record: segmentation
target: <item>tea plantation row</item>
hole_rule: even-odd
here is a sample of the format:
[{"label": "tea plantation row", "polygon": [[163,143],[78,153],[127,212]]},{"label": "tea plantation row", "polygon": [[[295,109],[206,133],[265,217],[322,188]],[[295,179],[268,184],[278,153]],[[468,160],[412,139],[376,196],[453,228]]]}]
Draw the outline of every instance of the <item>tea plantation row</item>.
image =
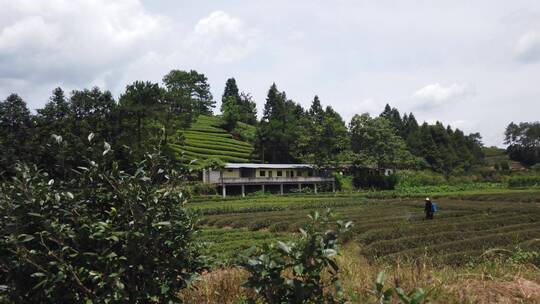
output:
[{"label": "tea plantation row", "polygon": [[[487,250],[493,248],[513,248],[517,246],[531,250],[540,250],[540,192],[515,192],[506,194],[496,194],[444,197],[436,199],[441,211],[436,213],[434,220],[425,220],[423,213],[423,201],[416,199],[370,199],[356,195],[280,197],[266,197],[250,199],[238,199],[193,203],[193,207],[202,213],[201,224],[223,234],[223,239],[233,230],[235,234],[233,238],[240,240],[242,246],[231,245],[233,250],[247,248],[249,244],[259,244],[262,237],[251,238],[251,233],[263,233],[265,243],[295,232],[307,222],[306,214],[312,209],[320,209],[331,207],[338,218],[353,221],[355,225],[349,238],[361,244],[361,253],[370,259],[394,262],[400,260],[428,260],[435,263],[450,264],[461,264],[473,260]],[[225,243],[224,252],[229,247]],[[216,228],[230,228],[225,230]]]}]

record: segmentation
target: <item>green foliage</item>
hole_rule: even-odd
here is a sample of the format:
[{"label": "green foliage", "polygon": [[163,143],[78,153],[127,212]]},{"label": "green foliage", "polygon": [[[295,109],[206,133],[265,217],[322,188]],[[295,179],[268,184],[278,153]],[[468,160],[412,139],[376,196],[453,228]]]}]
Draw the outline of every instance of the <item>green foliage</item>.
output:
[{"label": "green foliage", "polygon": [[400,170],[395,173],[398,178],[398,183],[397,188],[401,189],[409,187],[413,187],[431,185],[441,185],[447,183],[446,178],[442,175],[431,171],[425,170],[421,171],[405,170]]},{"label": "green foliage", "polygon": [[[335,260],[338,250],[338,238],[351,227],[352,223],[348,222],[337,221],[334,228],[328,230],[330,211],[321,216],[317,211],[310,215],[310,225],[305,229],[300,229],[300,240],[293,242],[279,242],[275,245],[256,250],[254,254],[250,255],[242,266],[248,271],[249,276],[244,286],[251,289],[267,303],[332,303],[341,302],[342,294],[338,279],[339,268]],[[327,269],[329,278],[323,278],[323,273]]]},{"label": "green foliage", "polygon": [[361,189],[368,189],[389,190],[393,190],[398,182],[398,177],[393,174],[386,176],[382,174],[370,172],[357,172],[353,178],[353,184],[356,188]]},{"label": "green foliage", "polygon": [[189,115],[189,121],[193,117],[200,115],[208,115],[212,113],[212,110],[215,106],[215,102],[211,93],[207,77],[203,74],[193,70],[188,71],[175,70],[171,70],[168,74],[164,76],[163,81],[167,90],[167,99],[171,113],[183,113]]},{"label": "green foliage", "polygon": [[253,125],[257,122],[256,115],[257,113],[256,108],[256,104],[250,94],[244,92],[240,93],[234,78],[227,79],[222,99],[221,111],[223,115],[225,126],[228,130],[233,130],[239,121],[240,122],[251,125]]},{"label": "green foliage", "polygon": [[352,119],[349,127],[351,132],[351,143],[352,151],[358,155],[362,156],[361,161],[356,161],[354,166],[361,167],[374,167],[378,169],[390,169],[410,167],[415,161],[412,155],[407,149],[405,141],[397,135],[390,122],[386,119],[382,117],[372,118],[367,113],[362,115],[355,115]]},{"label": "green foliage", "polygon": [[511,122],[507,127],[505,131],[505,143],[509,145],[507,148],[507,152],[511,159],[519,161],[527,165],[531,165],[540,162],[540,122],[522,122],[518,124]]},{"label": "green foliage", "polygon": [[525,187],[529,187],[540,186],[540,176],[536,175],[518,175],[516,176],[511,176],[508,181],[508,183],[509,187],[514,188]]},{"label": "green foliage", "polygon": [[18,165],[16,177],[11,181],[5,181],[0,186],[0,278],[4,288],[2,292],[7,300],[17,303],[120,303],[178,302],[177,291],[187,286],[204,266],[204,261],[198,253],[198,246],[192,239],[195,220],[191,212],[184,207],[185,198],[179,193],[166,190],[177,188],[182,177],[169,167],[164,158],[158,154],[147,155],[146,159],[136,164],[133,173],[122,170],[113,156],[113,151],[107,142],[97,143],[92,134],[87,138],[92,144],[88,149],[96,151],[97,158],[81,160],[71,179],[56,179],[32,166]]},{"label": "green foliage", "polygon": [[[170,145],[171,149],[180,153],[179,159],[192,160],[197,160],[196,166],[202,167],[205,159],[216,158],[226,162],[237,162],[241,163],[250,162],[259,162],[254,152],[253,146],[247,142],[233,138],[233,135],[222,129],[223,119],[219,117],[200,115],[195,123],[186,131],[181,132],[185,138],[183,143],[179,145]],[[246,126],[242,123],[238,123],[236,129],[231,132],[236,133],[240,126]]]},{"label": "green foliage", "polygon": [[0,101],[0,178],[4,173],[12,174],[14,169],[15,162],[31,158],[32,153],[29,143],[31,136],[32,123],[29,110],[25,102],[16,94],[10,94],[5,101]]}]

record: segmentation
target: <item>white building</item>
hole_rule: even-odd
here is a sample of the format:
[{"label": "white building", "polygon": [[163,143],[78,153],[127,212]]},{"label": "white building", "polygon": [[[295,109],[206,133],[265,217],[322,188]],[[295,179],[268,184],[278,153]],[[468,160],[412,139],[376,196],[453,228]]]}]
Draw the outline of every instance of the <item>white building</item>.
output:
[{"label": "white building", "polygon": [[315,194],[318,190],[318,185],[325,183],[332,185],[332,191],[335,191],[335,179],[330,171],[317,169],[313,166],[308,164],[267,164],[245,163],[227,163],[224,168],[218,169],[207,169],[203,170],[203,182],[215,185],[221,187],[224,198],[227,193],[227,187],[240,187],[242,196],[245,196],[246,190],[246,186],[260,186],[263,192],[265,191],[265,186],[279,186],[279,193],[284,194],[284,185],[294,185],[301,189],[303,185],[309,185],[313,187]]}]

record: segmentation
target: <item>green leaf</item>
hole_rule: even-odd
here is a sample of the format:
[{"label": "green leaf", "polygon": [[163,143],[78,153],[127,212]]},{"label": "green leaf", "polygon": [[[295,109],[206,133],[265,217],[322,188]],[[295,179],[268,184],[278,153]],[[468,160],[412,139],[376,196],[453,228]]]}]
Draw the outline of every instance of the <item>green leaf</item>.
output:
[{"label": "green leaf", "polygon": [[25,243],[23,242],[28,242],[34,239],[35,237],[31,235],[26,234],[22,234],[18,236],[18,239],[19,241]]},{"label": "green leaf", "polygon": [[155,223],[154,226],[171,226],[171,222],[169,221],[160,221],[162,222]]},{"label": "green leaf", "polygon": [[338,252],[334,249],[324,249],[323,251],[323,255],[328,258],[331,257],[335,256],[337,253]]},{"label": "green leaf", "polygon": [[277,244],[278,247],[282,250],[288,254],[289,252],[290,254],[291,249],[288,245],[281,241],[278,241]]}]

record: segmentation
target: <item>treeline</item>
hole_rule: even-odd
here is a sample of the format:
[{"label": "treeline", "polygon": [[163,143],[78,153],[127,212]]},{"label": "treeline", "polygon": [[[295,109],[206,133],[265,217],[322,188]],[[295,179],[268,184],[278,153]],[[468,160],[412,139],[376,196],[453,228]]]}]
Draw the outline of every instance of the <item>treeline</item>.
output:
[{"label": "treeline", "polygon": [[480,134],[476,133],[466,135],[463,131],[446,126],[439,122],[434,124],[418,123],[413,113],[401,115],[398,110],[387,105],[379,117],[372,117],[368,114],[355,115],[347,126],[342,117],[330,106],[323,107],[319,98],[315,96],[309,109],[305,109],[299,104],[291,100],[273,84],[268,92],[262,118],[258,125],[255,145],[263,161],[273,163],[284,163],[305,162],[314,163],[322,166],[344,164],[380,169],[389,168],[406,168],[429,169],[449,175],[468,171],[484,159]]},{"label": "treeline", "polygon": [[215,104],[207,79],[204,75],[194,71],[173,70],[164,76],[162,86],[156,83],[137,81],[127,86],[117,101],[110,92],[96,88],[72,91],[69,96],[60,88],[55,88],[47,104],[33,115],[29,110],[24,100],[16,94],[9,95],[0,105],[0,177],[12,176],[18,162],[36,164],[50,174],[63,176],[79,165],[83,157],[88,157],[86,149],[89,134],[93,133],[97,140],[103,141],[114,147],[115,159],[122,165],[141,159],[144,153],[160,148],[164,154],[170,153],[167,144],[181,141],[178,130],[189,126],[195,117],[201,114],[210,115]]},{"label": "treeline", "polygon": [[[55,89],[46,105],[32,114],[23,100],[13,93],[0,103],[0,171],[3,176],[12,175],[16,162],[36,163],[53,174],[63,175],[76,166],[85,152],[86,137],[91,133],[95,134],[97,140],[102,140],[115,147],[113,153],[122,165],[141,158],[143,154],[157,148],[174,159],[174,152],[168,148],[168,144],[182,144],[181,130],[188,127],[199,114],[212,115],[215,104],[206,76],[196,71],[173,70],[163,77],[162,84],[138,81],[128,85],[117,101],[109,91],[103,91],[98,88],[71,91],[68,97],[60,87]],[[355,115],[348,124],[330,105],[325,107],[316,95],[309,108],[305,109],[299,104],[289,98],[273,84],[268,91],[261,119],[257,119],[256,104],[251,95],[240,91],[234,78],[229,78],[225,85],[221,108],[225,128],[233,133],[239,122],[255,125],[256,133],[253,143],[263,162],[276,163],[308,162],[323,166],[343,165],[375,169],[398,168],[429,169],[448,175],[467,171],[483,160],[481,137],[478,133],[465,135],[460,129],[454,129],[439,122],[434,124],[418,123],[413,113],[401,115],[398,110],[387,105],[379,116],[372,118],[369,114]],[[50,149],[53,141],[67,143],[64,150]]]},{"label": "treeline", "polygon": [[507,127],[505,131],[505,144],[508,144],[507,153],[512,160],[518,161],[526,165],[532,166],[536,164],[540,164],[540,122],[522,122],[518,124],[511,122]]}]

